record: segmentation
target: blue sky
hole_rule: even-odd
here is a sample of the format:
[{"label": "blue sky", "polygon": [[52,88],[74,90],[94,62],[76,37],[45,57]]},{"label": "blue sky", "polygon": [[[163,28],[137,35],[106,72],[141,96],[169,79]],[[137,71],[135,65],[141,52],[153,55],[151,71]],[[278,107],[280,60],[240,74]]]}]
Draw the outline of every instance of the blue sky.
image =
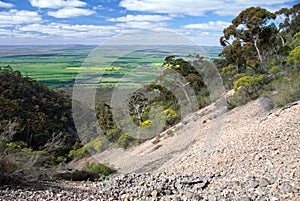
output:
[{"label": "blue sky", "polygon": [[141,30],[146,29],[171,31],[183,35],[200,45],[219,45],[219,39],[222,34],[223,29],[229,25],[231,21],[239,12],[248,7],[253,6],[261,6],[271,11],[275,11],[285,7],[290,7],[299,1],[289,0],[268,0],[264,1],[258,0],[163,0],[0,0],[0,45],[15,44],[84,44],[100,44],[109,39],[132,30]]}]

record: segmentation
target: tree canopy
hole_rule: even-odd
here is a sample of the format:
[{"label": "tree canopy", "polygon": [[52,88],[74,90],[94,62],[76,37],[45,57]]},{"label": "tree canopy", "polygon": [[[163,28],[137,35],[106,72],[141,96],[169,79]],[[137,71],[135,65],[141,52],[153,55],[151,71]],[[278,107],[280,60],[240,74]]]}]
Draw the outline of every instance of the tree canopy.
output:
[{"label": "tree canopy", "polygon": [[299,68],[300,24],[300,4],[296,4],[291,8],[283,8],[274,13],[260,7],[251,7],[246,9],[241,12],[232,20],[232,24],[223,30],[223,34],[220,38],[220,44],[224,47],[220,54],[221,59],[214,60],[222,76],[227,89],[231,89],[234,87],[235,91],[245,94],[250,98],[254,98],[259,96],[261,90],[276,90],[275,84],[281,80],[289,79],[294,82],[298,82]]},{"label": "tree canopy", "polygon": [[[0,71],[0,134],[2,138],[6,138],[9,141],[21,141],[25,142],[27,146],[37,150],[45,149],[47,145],[55,139],[64,142],[60,148],[56,150],[60,154],[69,149],[76,139],[76,133],[71,114],[71,102],[70,98],[66,97],[62,91],[57,91],[51,90],[47,87],[27,77],[23,77],[19,71],[13,71],[8,67],[2,67]],[[56,139],[58,135],[62,139]]]}]

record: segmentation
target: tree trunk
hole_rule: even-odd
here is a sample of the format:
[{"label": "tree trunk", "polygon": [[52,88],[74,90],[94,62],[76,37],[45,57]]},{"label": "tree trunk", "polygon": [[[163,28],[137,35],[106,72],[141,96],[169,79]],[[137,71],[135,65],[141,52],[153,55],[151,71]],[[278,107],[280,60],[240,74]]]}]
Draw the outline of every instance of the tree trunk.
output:
[{"label": "tree trunk", "polygon": [[261,72],[265,72],[264,64],[262,56],[260,51],[258,47],[258,44],[257,43],[259,38],[257,34],[254,38],[254,45],[258,55],[260,63]]},{"label": "tree trunk", "polygon": [[282,44],[282,46],[285,46],[285,42],[283,37],[279,34]]}]

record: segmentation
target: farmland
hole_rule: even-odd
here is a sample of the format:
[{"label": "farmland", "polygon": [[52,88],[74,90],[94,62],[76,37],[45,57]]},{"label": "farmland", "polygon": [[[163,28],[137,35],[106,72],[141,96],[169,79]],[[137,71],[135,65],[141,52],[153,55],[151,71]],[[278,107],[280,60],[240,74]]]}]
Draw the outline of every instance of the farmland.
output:
[{"label": "farmland", "polygon": [[51,88],[71,88],[76,80],[83,80],[84,87],[102,87],[106,88],[115,87],[117,83],[122,83],[121,87],[129,87],[130,84],[141,83],[148,83],[154,80],[163,70],[162,66],[163,61],[166,56],[173,55],[184,57],[189,54],[198,53],[204,55],[209,58],[216,58],[221,49],[218,47],[203,47],[201,51],[199,47],[189,46],[157,47],[133,47],[123,46],[101,47],[86,45],[49,45],[47,46],[0,46],[0,66],[10,65],[14,70],[18,70],[24,75],[36,80],[47,85]]}]

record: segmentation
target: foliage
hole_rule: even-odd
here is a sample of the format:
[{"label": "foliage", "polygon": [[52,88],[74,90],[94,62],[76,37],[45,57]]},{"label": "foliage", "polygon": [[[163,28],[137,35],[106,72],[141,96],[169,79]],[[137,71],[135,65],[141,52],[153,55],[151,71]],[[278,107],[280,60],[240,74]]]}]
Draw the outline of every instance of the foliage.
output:
[{"label": "foliage", "polygon": [[287,77],[281,77],[277,79],[265,86],[265,90],[264,95],[270,98],[275,105],[277,107],[281,107],[287,105],[287,104],[300,99],[300,73],[298,72],[297,74]]},{"label": "foliage", "polygon": [[86,171],[95,173],[100,174],[106,176],[107,176],[116,172],[116,170],[110,166],[104,164],[93,162],[92,162],[88,164],[82,169]]},{"label": "foliage", "polygon": [[122,133],[120,137],[119,137],[117,142],[120,147],[126,149],[130,147],[135,141],[135,139],[128,134],[127,133],[123,133],[123,135]]},{"label": "foliage", "polygon": [[167,122],[169,125],[173,125],[176,121],[178,117],[177,113],[173,110],[169,108],[169,109],[164,110],[165,115],[166,113],[167,118]]},{"label": "foliage", "polygon": [[234,84],[234,89],[235,91],[242,90],[246,91],[250,96],[257,93],[262,86],[263,86],[265,78],[265,75],[263,74],[258,74],[260,75],[249,76],[245,76],[238,79]]},{"label": "foliage", "polygon": [[84,146],[80,148],[75,150],[74,149],[70,150],[69,155],[68,153],[68,157],[74,159],[72,158],[78,159],[85,158],[83,157],[88,156],[88,154],[87,150],[85,146]]},{"label": "foliage", "polygon": [[265,9],[258,7],[251,7],[242,11],[237,17],[232,20],[232,25],[223,30],[225,35],[220,38],[220,42],[224,49],[221,54],[227,60],[228,64],[232,64],[236,65],[238,69],[238,73],[241,73],[245,71],[246,67],[250,67],[257,73],[265,73],[265,63],[269,55],[270,51],[274,49],[274,41],[276,40],[276,36],[277,30],[274,23],[269,23],[271,19],[275,19],[276,15],[270,12]]},{"label": "foliage", "polygon": [[102,141],[100,137],[98,137],[92,140],[92,141],[85,145],[83,146],[88,150],[90,154],[94,154],[101,151],[103,146],[103,145]]},{"label": "foliage", "polygon": [[[70,149],[76,138],[76,134],[71,113],[71,100],[65,96],[63,92],[51,90],[35,81],[23,76],[17,71],[7,70],[7,68],[3,68],[0,72],[0,134],[8,137],[10,142],[22,141],[35,150],[39,150],[44,149],[46,144],[50,142],[57,136],[62,134],[66,137],[63,143],[64,150],[54,151],[54,154],[62,154],[62,152],[67,153]],[[15,125],[12,131],[8,132],[7,127],[13,124]]]},{"label": "foliage", "polygon": [[121,133],[121,130],[117,127],[113,127],[115,128],[112,128],[106,132],[106,136],[108,140],[113,142],[117,140],[115,139],[118,139]]},{"label": "foliage", "polygon": [[289,39],[286,37],[292,37],[292,36],[300,31],[300,3],[299,3],[290,8],[283,8],[276,12],[277,15],[284,16],[284,19],[280,22],[279,27],[279,28],[283,33],[282,35],[286,38],[285,40]]},{"label": "foliage", "polygon": [[137,119],[140,126],[144,120],[143,115],[146,111],[146,107],[149,105],[149,101],[147,97],[145,96],[143,92],[138,91],[138,92],[133,93],[129,99],[130,114],[135,116]]},{"label": "foliage", "polygon": [[101,129],[105,133],[110,129],[112,129],[115,125],[113,120],[113,116],[111,111],[111,107],[108,104],[100,102],[96,107],[97,115],[97,119]]},{"label": "foliage", "polygon": [[221,75],[226,82],[224,83],[226,88],[229,89],[233,87],[233,83],[235,80],[235,76],[238,72],[238,68],[237,66],[233,64],[229,64],[229,65],[221,69]]},{"label": "foliage", "polygon": [[149,120],[147,120],[143,122],[142,121],[141,128],[145,128],[151,125],[152,121],[148,119]]},{"label": "foliage", "polygon": [[20,141],[18,142],[10,142],[6,143],[5,148],[0,154],[0,180],[5,183],[0,183],[0,185],[5,184],[10,184],[15,182],[19,185],[30,181],[32,182],[41,179],[49,178],[51,175],[51,171],[49,174],[49,169],[52,169],[58,164],[65,159],[63,156],[57,157],[45,151],[35,151],[30,148],[28,148],[26,143]]},{"label": "foliage", "polygon": [[272,97],[273,101],[278,105],[286,104],[297,99],[299,80],[298,74],[300,70],[299,66],[300,56],[299,12],[300,4],[296,4],[291,8],[284,8],[274,13],[259,7],[253,7],[245,9],[236,17],[232,20],[232,24],[224,30],[223,35],[220,39],[223,50],[220,55],[222,58],[214,61],[218,68],[222,76],[227,89],[234,88],[236,93],[231,97],[227,101],[230,107],[234,107],[243,104],[264,94]]},{"label": "foliage", "polygon": [[276,65],[274,66],[273,66],[270,68],[269,73],[274,74],[276,74],[280,72],[281,70],[280,66]]},{"label": "foliage", "polygon": [[300,66],[300,46],[298,46],[295,48],[290,52],[288,58],[287,56],[287,61],[288,65],[289,65],[294,68],[299,68]]}]

